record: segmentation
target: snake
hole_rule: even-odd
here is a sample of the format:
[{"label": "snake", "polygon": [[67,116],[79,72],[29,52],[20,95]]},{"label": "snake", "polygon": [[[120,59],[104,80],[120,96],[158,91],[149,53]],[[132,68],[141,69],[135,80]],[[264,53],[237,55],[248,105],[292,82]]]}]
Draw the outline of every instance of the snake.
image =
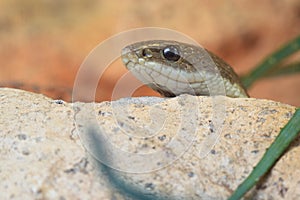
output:
[{"label": "snake", "polygon": [[122,61],[126,68],[133,73],[136,78],[160,94],[165,97],[174,97],[183,94],[188,94],[198,96],[210,96],[211,94],[209,84],[214,85],[223,85],[225,91],[222,95],[234,98],[245,98],[249,97],[247,91],[243,86],[238,76],[230,65],[228,64],[222,59],[208,50],[200,46],[171,40],[150,40],[146,41],[141,41],[126,46],[122,49],[121,56]]}]

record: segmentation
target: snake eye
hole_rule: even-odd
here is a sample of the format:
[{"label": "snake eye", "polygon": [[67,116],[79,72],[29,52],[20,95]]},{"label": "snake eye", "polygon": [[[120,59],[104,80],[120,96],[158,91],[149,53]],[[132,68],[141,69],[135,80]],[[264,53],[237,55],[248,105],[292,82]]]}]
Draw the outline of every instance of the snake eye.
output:
[{"label": "snake eye", "polygon": [[173,61],[175,62],[179,60],[180,58],[179,50],[174,46],[168,46],[164,48],[162,53],[165,59],[167,59],[169,61]]},{"label": "snake eye", "polygon": [[153,55],[151,50],[147,48],[146,48],[142,50],[142,56],[144,57],[151,58]]}]

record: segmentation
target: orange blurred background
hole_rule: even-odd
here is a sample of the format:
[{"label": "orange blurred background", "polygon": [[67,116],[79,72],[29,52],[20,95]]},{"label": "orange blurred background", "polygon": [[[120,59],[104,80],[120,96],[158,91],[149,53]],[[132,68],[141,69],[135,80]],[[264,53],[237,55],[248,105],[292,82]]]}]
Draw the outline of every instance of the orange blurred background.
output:
[{"label": "orange blurred background", "polygon": [[[121,1],[73,0],[72,2],[65,0],[44,0],[40,1],[30,0],[23,1],[17,0],[1,0],[0,5],[0,63],[1,69],[0,80],[1,86],[16,87],[45,94],[55,99],[62,98],[67,101],[71,100],[71,93],[76,73],[84,59],[93,48],[101,42],[111,36],[120,32],[134,28],[153,26],[173,29],[188,35],[196,40],[203,46],[220,56],[232,66],[238,74],[245,74],[266,56],[286,42],[300,34],[300,0],[293,0],[275,1],[271,0],[259,1],[242,1],[238,0],[226,1],[193,0],[189,1],[176,0],[170,1],[139,1],[131,0]],[[265,79],[256,83],[249,91],[251,97],[271,99],[300,107],[300,74],[278,78]],[[101,80],[101,90],[96,101],[110,100],[111,92],[115,83],[127,70],[118,60],[114,65],[108,68]],[[158,95],[149,89],[143,87],[138,90],[135,96]],[[295,55],[300,59],[299,54]]]}]

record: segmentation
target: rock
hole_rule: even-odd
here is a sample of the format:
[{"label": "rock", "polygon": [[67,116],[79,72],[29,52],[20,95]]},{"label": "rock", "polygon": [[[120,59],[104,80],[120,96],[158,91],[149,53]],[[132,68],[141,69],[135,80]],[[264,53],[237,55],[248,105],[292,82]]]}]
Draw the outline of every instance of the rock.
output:
[{"label": "rock", "polygon": [[98,178],[95,175],[95,168],[82,146],[75,127],[73,118],[74,113],[71,105],[64,102],[50,99],[40,95],[19,90],[0,88],[0,107],[0,133],[1,140],[0,156],[1,160],[0,169],[0,199],[115,199],[125,199],[123,198],[118,198],[118,193],[108,185],[108,182],[103,175]]},{"label": "rock", "polygon": [[[94,103],[67,103],[47,98],[41,95],[13,89],[0,89],[1,108],[0,123],[1,132],[0,199],[26,198],[31,199],[172,199],[226,199],[249,174],[285,124],[289,121],[295,111],[295,107],[267,100],[251,99],[235,99],[224,97],[196,97],[185,95],[170,99],[153,97],[127,98],[112,102]],[[254,188],[246,196],[253,199],[296,199],[300,197],[300,186],[299,137],[277,163],[269,174]]]}]

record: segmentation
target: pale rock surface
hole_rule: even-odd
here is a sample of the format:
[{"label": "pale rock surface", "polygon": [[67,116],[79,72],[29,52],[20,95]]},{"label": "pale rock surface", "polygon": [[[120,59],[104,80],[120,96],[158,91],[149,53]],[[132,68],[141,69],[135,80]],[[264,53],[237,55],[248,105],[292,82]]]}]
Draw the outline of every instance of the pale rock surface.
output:
[{"label": "pale rock surface", "polygon": [[[169,99],[150,97],[122,99],[118,101],[98,103],[68,103],[50,99],[40,95],[23,91],[4,88],[0,90],[0,135],[1,139],[0,158],[0,199],[196,199],[226,199],[251,171],[282,128],[292,116],[296,108],[288,105],[266,100],[250,99],[235,99],[223,97],[195,97],[184,95]],[[253,188],[246,196],[252,199],[300,199],[300,142],[299,137],[292,145],[287,153],[280,159],[272,170],[257,187]],[[101,162],[109,166],[104,168]]]}]

